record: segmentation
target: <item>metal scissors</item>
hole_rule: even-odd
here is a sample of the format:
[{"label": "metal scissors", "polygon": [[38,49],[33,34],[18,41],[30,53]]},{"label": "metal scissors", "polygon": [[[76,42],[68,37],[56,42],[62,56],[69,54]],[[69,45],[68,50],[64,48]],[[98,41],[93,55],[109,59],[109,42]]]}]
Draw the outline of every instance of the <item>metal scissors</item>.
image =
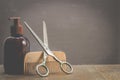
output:
[{"label": "metal scissors", "polygon": [[[49,72],[49,70],[47,66],[46,65],[46,59],[48,55],[53,57],[57,62],[59,62],[61,70],[65,73],[69,74],[73,72],[73,68],[71,64],[65,61],[62,61],[58,59],[50,49],[49,50],[48,43],[47,33],[46,24],[44,20],[43,23],[43,29],[44,43],[42,41],[37,35],[25,21],[24,22],[24,23],[26,27],[32,34],[41,46],[42,47],[44,51],[43,56],[43,62],[37,65],[36,67],[36,71],[38,75],[44,77],[44,76],[48,76]],[[46,70],[45,71],[43,74],[39,69],[41,67],[42,67]]]}]

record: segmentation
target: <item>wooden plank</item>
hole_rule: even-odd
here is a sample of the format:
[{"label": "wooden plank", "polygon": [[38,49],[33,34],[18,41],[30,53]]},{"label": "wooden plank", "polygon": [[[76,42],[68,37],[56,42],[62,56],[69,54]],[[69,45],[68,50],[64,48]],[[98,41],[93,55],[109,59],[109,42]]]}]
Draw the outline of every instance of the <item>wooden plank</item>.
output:
[{"label": "wooden plank", "polygon": [[55,73],[51,74],[47,77],[41,77],[37,75],[10,75],[4,74],[3,65],[0,65],[0,80],[120,80],[119,74],[120,72],[120,65],[73,65],[74,71],[72,74],[67,75],[62,72],[63,73]]},{"label": "wooden plank", "polygon": [[120,75],[119,77],[120,73],[120,65],[99,65],[95,66],[97,72],[98,72],[107,80],[120,80]]}]

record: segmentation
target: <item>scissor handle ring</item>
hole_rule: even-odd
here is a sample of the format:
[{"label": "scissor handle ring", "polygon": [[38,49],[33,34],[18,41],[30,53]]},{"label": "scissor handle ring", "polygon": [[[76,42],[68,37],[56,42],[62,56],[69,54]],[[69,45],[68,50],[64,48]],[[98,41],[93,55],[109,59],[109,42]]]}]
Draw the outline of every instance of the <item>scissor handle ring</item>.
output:
[{"label": "scissor handle ring", "polygon": [[[49,72],[49,71],[48,67],[43,64],[40,64],[36,66],[36,71],[39,76],[43,77],[48,76]],[[46,73],[44,74],[40,73],[39,67],[43,67],[46,71]]]},{"label": "scissor handle ring", "polygon": [[[62,62],[60,66],[61,70],[66,73],[69,74],[73,72],[73,68],[71,64],[67,62]],[[67,65],[70,69],[70,71],[68,71],[65,69],[64,69],[63,65]]]}]

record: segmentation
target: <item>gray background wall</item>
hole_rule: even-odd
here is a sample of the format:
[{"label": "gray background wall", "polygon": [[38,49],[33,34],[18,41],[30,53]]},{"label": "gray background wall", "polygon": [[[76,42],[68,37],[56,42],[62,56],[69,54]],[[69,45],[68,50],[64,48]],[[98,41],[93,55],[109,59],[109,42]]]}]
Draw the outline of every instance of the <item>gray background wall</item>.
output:
[{"label": "gray background wall", "polygon": [[[118,15],[120,12],[119,8],[118,3],[119,0],[1,0],[0,3],[0,62],[2,65],[3,61],[3,47],[4,43],[3,42],[6,37],[9,36],[10,30],[11,21],[8,21],[8,17],[13,16],[20,16],[22,20],[22,24],[25,19],[29,24],[39,36],[41,39],[42,37],[42,20],[45,20],[47,25],[48,30],[49,44],[51,50],[61,50],[65,52],[67,56],[67,60],[73,64],[113,64],[120,63],[120,39],[119,35],[120,33],[120,29],[118,24],[120,20],[120,15]],[[29,39],[31,43],[31,51],[37,51],[41,50],[40,46],[37,43],[26,28],[24,28],[24,33]]]},{"label": "gray background wall", "polygon": [[[120,1],[118,1],[118,8],[119,6],[118,11],[118,15],[119,13],[118,18],[118,53],[119,55],[117,56],[120,56],[120,34],[119,36],[120,32],[120,8],[119,10],[120,6]],[[119,60],[120,62],[120,57]]]}]

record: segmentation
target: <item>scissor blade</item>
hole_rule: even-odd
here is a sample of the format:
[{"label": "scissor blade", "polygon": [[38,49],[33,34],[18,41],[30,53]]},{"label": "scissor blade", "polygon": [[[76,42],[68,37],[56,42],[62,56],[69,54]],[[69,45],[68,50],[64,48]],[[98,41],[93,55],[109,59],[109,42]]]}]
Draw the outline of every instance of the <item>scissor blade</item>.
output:
[{"label": "scissor blade", "polygon": [[48,48],[48,41],[47,30],[45,21],[43,21],[43,39],[44,43]]},{"label": "scissor blade", "polygon": [[51,50],[50,50],[48,46],[46,46],[43,42],[38,36],[27,23],[27,22],[24,21],[24,23],[27,29],[31,32],[33,36],[41,46],[45,52],[49,55],[53,56],[54,58],[54,55]]}]

